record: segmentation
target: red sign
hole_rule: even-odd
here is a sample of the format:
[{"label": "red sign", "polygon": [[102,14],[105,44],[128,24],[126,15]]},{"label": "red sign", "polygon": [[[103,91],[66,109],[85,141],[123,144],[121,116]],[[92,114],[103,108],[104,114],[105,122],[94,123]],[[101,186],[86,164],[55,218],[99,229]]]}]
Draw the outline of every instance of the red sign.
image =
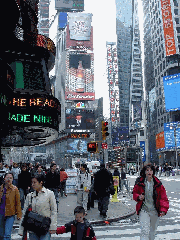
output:
[{"label": "red sign", "polygon": [[169,0],[161,0],[162,18],[163,22],[164,36],[165,40],[166,56],[168,56],[176,54],[176,50],[174,34],[174,29],[173,25],[172,14],[171,1]]},{"label": "red sign", "polygon": [[69,92],[65,92],[65,99],[68,100],[93,100],[94,102],[95,98],[95,93],[87,92],[83,93]]},{"label": "red sign", "polygon": [[107,143],[102,143],[102,149],[108,149],[108,147]]},{"label": "red sign", "polygon": [[165,142],[164,135],[164,131],[156,135],[156,149],[165,148]]}]

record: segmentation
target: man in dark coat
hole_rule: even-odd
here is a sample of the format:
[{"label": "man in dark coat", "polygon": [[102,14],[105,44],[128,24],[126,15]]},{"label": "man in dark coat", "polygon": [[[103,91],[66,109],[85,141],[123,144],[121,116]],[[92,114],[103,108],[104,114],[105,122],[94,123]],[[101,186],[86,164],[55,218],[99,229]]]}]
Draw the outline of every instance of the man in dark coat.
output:
[{"label": "man in dark coat", "polygon": [[104,217],[108,216],[106,214],[106,213],[108,209],[109,200],[110,196],[108,189],[111,183],[113,183],[113,178],[111,172],[109,171],[105,168],[105,164],[101,164],[100,169],[95,175],[94,182],[94,190],[97,195],[98,203],[98,210],[100,211],[100,215],[101,215]]},{"label": "man in dark coat", "polygon": [[57,168],[57,165],[54,163],[52,163],[50,167],[50,171],[47,172],[45,182],[45,187],[54,192],[55,197],[57,205],[57,211],[58,209],[59,199],[58,192],[60,189],[60,175],[56,168]]},{"label": "man in dark coat", "polygon": [[21,172],[18,176],[18,187],[20,194],[21,207],[23,210],[24,206],[24,202],[27,195],[31,187],[31,173],[27,171],[27,166],[26,164],[22,164],[21,168]]}]

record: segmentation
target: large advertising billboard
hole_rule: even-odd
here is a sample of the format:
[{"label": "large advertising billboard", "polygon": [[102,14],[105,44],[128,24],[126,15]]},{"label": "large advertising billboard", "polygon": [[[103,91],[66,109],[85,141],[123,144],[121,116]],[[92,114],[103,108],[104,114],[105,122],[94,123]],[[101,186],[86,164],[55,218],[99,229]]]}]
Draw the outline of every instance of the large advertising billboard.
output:
[{"label": "large advertising billboard", "polygon": [[83,101],[81,100],[90,101],[95,100],[94,83],[94,75],[92,71],[94,68],[94,54],[92,53],[87,54],[81,53],[76,52],[78,51],[70,51],[70,52],[67,56],[67,74],[65,90],[65,99],[68,100],[73,100]]},{"label": "large advertising billboard", "polygon": [[93,27],[91,27],[91,29],[90,40],[86,41],[85,40],[77,41],[79,40],[70,39],[70,37],[69,24],[67,25],[66,38],[66,49],[71,49],[84,52],[88,50],[94,51],[93,50]]},{"label": "large advertising billboard", "polygon": [[142,162],[145,162],[146,161],[146,157],[145,146],[145,141],[140,141],[140,146],[142,149]]},{"label": "large advertising billboard", "polygon": [[169,149],[175,148],[175,131],[176,133],[176,143],[178,148],[180,148],[180,123],[176,122],[171,122],[173,123],[164,123],[164,130],[165,146],[168,150]]},{"label": "large advertising billboard", "polygon": [[180,77],[180,73],[178,74],[176,74],[168,76],[163,77],[164,92],[165,98],[165,105],[166,111],[175,111],[180,110]]},{"label": "large advertising billboard", "polygon": [[173,55],[178,53],[178,51],[176,48],[177,44],[176,43],[174,31],[175,26],[173,26],[173,20],[172,13],[171,0],[161,0],[161,6],[162,16],[163,26],[164,34],[165,44],[166,56],[168,56]]},{"label": "large advertising billboard", "polygon": [[88,41],[90,40],[91,30],[92,14],[90,13],[68,13],[69,28],[70,34],[70,39],[81,41],[82,40]]},{"label": "large advertising billboard", "polygon": [[76,109],[66,108],[66,129],[68,132],[68,128],[70,132],[74,130],[91,130],[95,129],[95,114],[94,110],[90,109]]},{"label": "large advertising billboard", "polygon": [[115,146],[121,145],[121,143],[124,143],[129,141],[129,128],[127,127],[113,127],[112,130],[112,145]]},{"label": "large advertising billboard", "polygon": [[55,0],[55,9],[58,10],[67,12],[78,11],[84,11],[84,0]]},{"label": "large advertising billboard", "polygon": [[156,109],[156,97],[155,86],[149,93],[149,103],[150,117],[150,121],[152,121],[156,119],[157,112]]},{"label": "large advertising billboard", "polygon": [[70,153],[87,153],[87,140],[83,139],[68,139],[67,142],[67,152]]}]

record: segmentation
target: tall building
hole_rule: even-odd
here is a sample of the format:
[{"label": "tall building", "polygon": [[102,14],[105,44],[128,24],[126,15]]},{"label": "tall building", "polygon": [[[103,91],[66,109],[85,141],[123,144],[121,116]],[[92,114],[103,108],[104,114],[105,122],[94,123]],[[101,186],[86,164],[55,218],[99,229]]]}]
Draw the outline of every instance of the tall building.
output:
[{"label": "tall building", "polygon": [[130,92],[131,70],[131,65],[132,43],[132,19],[133,15],[132,7],[133,9],[132,0],[116,0],[116,25],[117,41],[117,45],[118,67],[118,73],[119,95],[119,109],[120,119],[119,126],[122,127],[129,127],[129,102]]},{"label": "tall building", "polygon": [[143,93],[143,89],[142,68],[141,51],[140,32],[139,25],[138,6],[138,2],[139,1],[135,0],[133,2],[133,10],[132,39],[132,53],[131,70],[130,91],[129,113],[129,119],[130,141],[130,145],[134,145],[138,144],[137,139],[137,135],[141,126],[142,115]]},{"label": "tall building", "polygon": [[165,106],[165,96],[163,84],[163,77],[166,76],[175,74],[180,72],[179,63],[180,34],[179,19],[180,16],[179,1],[175,0],[176,1],[148,0],[143,0],[144,17],[144,38],[145,60],[144,65],[145,81],[145,85],[147,93],[147,109],[148,129],[149,151],[149,159],[153,162],[164,164],[162,162],[168,161],[172,163],[174,162],[174,152],[167,149],[164,146],[158,147],[163,149],[157,152],[157,141],[159,137],[159,134],[164,135],[164,124],[174,121],[177,121],[178,112],[167,112]]},{"label": "tall building", "polygon": [[38,9],[38,30],[39,34],[42,34],[46,36],[47,37],[49,37],[49,0],[39,0]]}]

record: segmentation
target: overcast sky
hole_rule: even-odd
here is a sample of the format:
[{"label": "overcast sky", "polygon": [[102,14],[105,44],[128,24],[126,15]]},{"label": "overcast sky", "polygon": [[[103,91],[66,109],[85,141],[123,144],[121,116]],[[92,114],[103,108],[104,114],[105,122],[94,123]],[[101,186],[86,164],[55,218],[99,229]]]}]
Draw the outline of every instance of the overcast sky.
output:
[{"label": "overcast sky", "polygon": [[94,55],[94,74],[95,84],[94,82],[95,89],[95,93],[96,99],[102,97],[104,103],[103,112],[106,117],[110,116],[109,115],[109,97],[107,80],[106,63],[107,65],[106,55],[107,51],[106,50],[106,41],[113,42],[117,42],[116,31],[116,9],[115,0],[84,0],[85,6],[84,8],[86,13],[93,13],[92,19],[93,33]]}]

